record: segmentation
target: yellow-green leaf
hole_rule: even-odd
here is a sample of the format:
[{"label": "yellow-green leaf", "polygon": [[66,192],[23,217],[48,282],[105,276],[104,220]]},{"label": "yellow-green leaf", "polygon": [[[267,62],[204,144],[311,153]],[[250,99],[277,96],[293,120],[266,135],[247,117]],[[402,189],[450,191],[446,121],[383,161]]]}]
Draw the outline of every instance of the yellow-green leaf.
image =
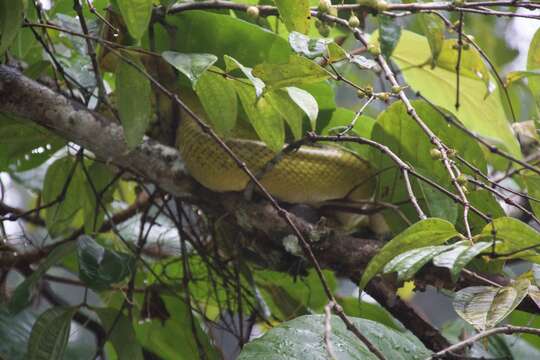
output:
[{"label": "yellow-green leaf", "polygon": [[310,23],[310,15],[309,0],[275,0],[280,16],[286,27],[290,31],[295,31],[306,34],[308,32]]},{"label": "yellow-green leaf", "polygon": [[152,13],[152,0],[117,0],[118,6],[131,36],[137,40],[139,40],[147,29]]}]

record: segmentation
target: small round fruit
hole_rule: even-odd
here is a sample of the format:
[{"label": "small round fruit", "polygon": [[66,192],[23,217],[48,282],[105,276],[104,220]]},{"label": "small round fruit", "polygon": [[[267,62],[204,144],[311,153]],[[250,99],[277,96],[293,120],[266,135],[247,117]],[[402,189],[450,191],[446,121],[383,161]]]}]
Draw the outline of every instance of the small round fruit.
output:
[{"label": "small round fruit", "polygon": [[331,1],[329,0],[320,0],[318,8],[319,11],[323,13],[327,13],[329,10],[331,6]]},{"label": "small round fruit", "polygon": [[390,96],[390,94],[386,92],[384,92],[379,94],[378,93],[377,98],[380,100],[386,102],[389,100]]},{"label": "small round fruit", "polygon": [[259,10],[257,7],[253,6],[249,6],[246,11],[248,16],[253,19],[257,19],[259,16]]},{"label": "small round fruit", "polygon": [[459,185],[465,186],[466,185],[468,181],[466,176],[463,174],[461,174],[456,178],[456,182],[457,181]]},{"label": "small round fruit", "polygon": [[443,158],[441,151],[435,148],[433,148],[430,150],[430,154],[431,158],[435,160],[439,160]]},{"label": "small round fruit", "polygon": [[351,15],[348,21],[348,25],[353,28],[356,28],[360,26],[360,21],[358,17],[354,15]]},{"label": "small round fruit", "polygon": [[400,93],[402,89],[401,86],[397,85],[393,86],[392,86],[391,90],[393,94],[398,94]]},{"label": "small round fruit", "polygon": [[380,55],[380,48],[377,46],[373,44],[369,44],[368,46],[368,50],[371,55],[376,56]]}]

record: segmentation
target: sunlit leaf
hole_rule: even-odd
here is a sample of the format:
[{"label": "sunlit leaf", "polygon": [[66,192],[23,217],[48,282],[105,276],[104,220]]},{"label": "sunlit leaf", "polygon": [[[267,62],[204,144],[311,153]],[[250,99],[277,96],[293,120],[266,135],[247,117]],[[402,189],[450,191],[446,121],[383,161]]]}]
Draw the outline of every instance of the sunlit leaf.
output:
[{"label": "sunlit leaf", "polygon": [[[540,69],[540,29],[537,30],[532,39],[529,48],[527,58],[527,68],[526,68],[529,72],[534,71]],[[536,101],[537,107],[540,107],[540,79],[536,76],[532,76],[528,78],[528,84],[530,89]]]},{"label": "sunlit leaf", "polygon": [[316,123],[319,110],[317,101],[315,99],[310,93],[302,89],[294,87],[287,87],[286,90],[288,94],[292,100],[308,117],[310,121],[312,130],[314,130],[316,126]]},{"label": "sunlit leaf", "polygon": [[308,31],[310,23],[310,4],[309,0],[297,0],[293,1],[287,0],[274,0],[278,8],[279,13],[282,20],[289,31],[296,31],[304,34]]},{"label": "sunlit leaf", "polygon": [[329,42],[326,46],[328,56],[327,58],[329,63],[332,63],[340,61],[347,60],[349,56],[347,52],[340,46],[334,42]]},{"label": "sunlit leaf", "polygon": [[250,68],[243,65],[237,60],[227,55],[224,58],[227,72],[230,72],[234,70],[239,69],[247,77],[254,87],[257,98],[262,95],[264,89],[266,85],[262,80],[253,74],[253,69]]},{"label": "sunlit leaf", "polygon": [[530,283],[527,279],[515,283],[511,286],[501,287],[479,286],[465,288],[457,292],[454,299],[453,304],[455,310],[459,316],[472,325],[479,331],[483,331],[491,328],[495,326],[510,314],[521,302],[527,294]]},{"label": "sunlit leaf", "polygon": [[[519,70],[515,70],[517,71],[512,71],[506,74],[505,81],[505,86],[510,86],[511,84],[524,78],[528,78],[527,79],[540,76],[540,70],[533,70],[529,71]],[[530,82],[529,80],[529,84],[530,86]]]},{"label": "sunlit leaf", "polygon": [[380,272],[389,261],[398,255],[412,249],[420,248],[429,245],[436,245],[441,244],[454,237],[460,236],[451,223],[441,219],[432,218],[417,222],[395,237],[384,246],[377,255],[372,258],[365,270],[360,281],[359,286],[362,290],[373,277]]}]

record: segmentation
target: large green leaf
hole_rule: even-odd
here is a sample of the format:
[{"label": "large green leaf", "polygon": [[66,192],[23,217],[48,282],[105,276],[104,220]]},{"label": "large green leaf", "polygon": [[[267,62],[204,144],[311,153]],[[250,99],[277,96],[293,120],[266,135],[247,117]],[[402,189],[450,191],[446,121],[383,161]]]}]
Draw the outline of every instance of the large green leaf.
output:
[{"label": "large green leaf", "polygon": [[508,217],[494,219],[492,223],[486,225],[481,234],[488,239],[494,238],[492,232],[495,231],[495,240],[501,240],[496,243],[495,252],[498,254],[509,254],[504,258],[511,259],[519,258],[540,263],[540,256],[536,250],[523,250],[540,244],[540,233],[536,230],[528,225],[516,219]]},{"label": "large green leaf", "polygon": [[[527,70],[532,71],[540,69],[540,28],[535,34],[531,41],[528,52],[527,61]],[[528,84],[530,89],[536,101],[537,107],[540,107],[540,80],[537,76],[533,76],[528,78]]]},{"label": "large green leaf", "polygon": [[302,135],[303,112],[294,102],[286,91],[279,89],[278,90],[269,92],[264,95],[264,97],[274,108],[288,124],[295,139],[299,139]]},{"label": "large green leaf", "polygon": [[[470,130],[494,142],[515,156],[521,158],[519,145],[512,132],[508,121],[506,117],[499,90],[494,91],[489,97],[485,98],[485,85],[483,81],[465,76],[461,77],[460,94],[461,105],[459,110],[455,110],[456,83],[456,77],[454,72],[441,67],[431,69],[423,65],[429,62],[431,55],[430,49],[426,38],[408,31],[403,31],[400,41],[393,53],[392,58],[400,68],[406,81],[411,87],[420,92],[431,101],[456,115],[461,122]],[[469,52],[464,51],[462,56],[468,56]],[[379,37],[374,33],[374,41]]]},{"label": "large green leaf", "polygon": [[47,310],[40,315],[33,326],[28,345],[28,351],[27,356],[28,360],[39,360],[62,359],[69,339],[71,324],[71,320],[78,308],[74,307],[55,307]]},{"label": "large green leaf", "polygon": [[263,63],[254,67],[253,71],[253,75],[261,79],[266,85],[268,89],[274,89],[291,86],[298,86],[320,82],[330,77],[330,73],[326,70],[316,63],[304,57],[297,55],[290,55],[288,63],[276,64]]},{"label": "large green leaf", "polygon": [[119,282],[123,280],[132,273],[135,262],[133,257],[127,254],[107,249],[103,247],[90,237],[83,235],[77,241],[78,248],[79,272],[79,278],[88,286],[98,290],[107,288],[111,285]]},{"label": "large green leaf", "polygon": [[82,199],[82,205],[84,213],[84,226],[86,234],[92,234],[100,229],[105,219],[105,211],[104,207],[108,206],[112,200],[112,196],[115,186],[111,185],[114,175],[108,166],[103,163],[95,160],[91,165],[87,166],[87,170],[84,174],[84,191]]},{"label": "large green leaf", "polygon": [[511,286],[501,287],[479,286],[465,288],[456,293],[453,303],[454,308],[458,315],[473,326],[480,332],[493,327],[509,315],[521,302],[527,294],[530,283],[528,280],[520,280]]},{"label": "large green leaf", "polygon": [[[328,359],[328,351],[324,340],[325,328],[325,317],[321,315],[306,315],[284,323],[274,328],[261,337],[247,344],[243,349],[237,360],[270,359],[274,360],[307,359],[321,360]],[[430,353],[419,340],[409,333],[396,331],[379,323],[364,319],[354,318],[349,318],[365,337],[388,359],[398,359],[409,360],[429,357]],[[345,327],[344,323],[336,316],[332,316],[330,341],[337,360],[357,359],[358,360],[377,359],[355,335]]]},{"label": "large green leaf", "polygon": [[283,121],[280,115],[270,103],[265,96],[257,99],[255,90],[252,86],[239,82],[234,82],[236,91],[241,101],[244,110],[247,115],[249,120],[260,139],[271,149],[275,151],[281,150],[284,144],[285,136],[285,131]]},{"label": "large green leaf", "polygon": [[237,102],[237,97],[235,88],[230,79],[226,78],[222,75],[209,71],[205,71],[199,78],[195,87],[195,91],[204,109],[213,128],[221,135],[226,135],[235,127],[238,113]]},{"label": "large green leaf", "polygon": [[3,56],[4,53],[14,40],[20,30],[23,20],[24,5],[23,0],[0,0],[0,56]]},{"label": "large green leaf", "polygon": [[297,0],[293,1],[287,0],[274,0],[277,6],[282,20],[289,31],[296,31],[304,34],[308,32],[310,23],[310,5],[309,0]]},{"label": "large green leaf", "polygon": [[192,82],[194,89],[198,80],[204,72],[208,69],[218,60],[216,56],[212,54],[203,54],[193,53],[187,54],[170,51],[166,51],[161,54],[163,58],[186,76]]},{"label": "large green leaf", "polygon": [[127,26],[130,35],[138,41],[146,31],[152,14],[152,0],[117,0],[117,3],[123,18]]},{"label": "large green leaf", "polygon": [[452,224],[442,219],[431,218],[417,222],[395,237],[384,246],[377,255],[372,258],[365,270],[358,286],[363,289],[372,278],[383,269],[386,264],[392,259],[398,255],[412,249],[423,247],[429,245],[438,245],[443,243],[450,239],[459,235]]},{"label": "large green leaf", "polygon": [[118,360],[142,360],[144,359],[141,347],[137,340],[134,329],[130,320],[116,309],[110,308],[99,308],[94,310],[98,315],[104,327],[107,334],[110,334],[109,339],[111,341],[118,356]]},{"label": "large green leaf", "polygon": [[478,242],[472,245],[468,242],[464,242],[448,251],[439,254],[433,258],[434,265],[441,267],[446,267],[450,270],[452,278],[455,281],[463,268],[475,257],[480,253],[490,247],[493,244],[489,242]]},{"label": "large green leaf", "polygon": [[28,305],[31,299],[31,293],[32,289],[43,275],[46,273],[49,268],[57,263],[75,250],[75,242],[68,242],[54,248],[37,269],[20,284],[17,287],[12,295],[9,304],[9,311],[13,313],[18,313]]},{"label": "large green leaf", "polygon": [[152,108],[152,92],[149,80],[138,69],[134,67],[143,68],[142,63],[135,57],[129,57],[131,63],[122,60],[116,70],[116,89],[118,105],[118,110],[124,131],[124,135],[129,148],[133,148],[141,142],[144,135],[151,120]]},{"label": "large green leaf", "polygon": [[72,157],[67,156],[57,160],[48,167],[43,186],[42,197],[44,204],[54,204],[46,208],[45,219],[48,231],[54,236],[58,236],[68,230],[77,213],[81,209],[80,194],[84,194],[84,186],[83,177],[79,168]]},{"label": "large green leaf", "polygon": [[170,50],[185,53],[210,53],[217,56],[219,65],[223,64],[222,60],[224,55],[229,55],[248,67],[252,67],[262,62],[277,63],[285,63],[292,52],[286,40],[275,34],[255,25],[230,16],[201,11],[191,11],[167,16],[166,21],[170,30],[176,29],[177,38],[172,40],[173,48],[171,48],[171,40],[166,30],[157,26],[156,33],[156,47],[158,51]]}]

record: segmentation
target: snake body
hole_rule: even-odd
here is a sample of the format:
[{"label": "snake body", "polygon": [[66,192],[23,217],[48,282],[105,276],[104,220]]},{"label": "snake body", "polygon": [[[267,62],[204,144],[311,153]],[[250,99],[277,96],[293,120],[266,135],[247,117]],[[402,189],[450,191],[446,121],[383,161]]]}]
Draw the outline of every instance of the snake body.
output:
[{"label": "snake body", "polygon": [[[261,183],[272,195],[283,201],[294,203],[320,203],[328,200],[341,199],[357,200],[368,199],[372,194],[373,183],[369,180],[371,171],[367,162],[354,154],[338,147],[326,145],[319,146],[303,146],[294,152],[285,154],[271,169],[262,172]],[[178,129],[178,146],[190,174],[200,183],[211,190],[219,192],[244,190],[249,182],[248,176],[221,147],[188,116],[184,116]],[[255,174],[260,173],[276,154],[261,141],[231,138],[224,141],[231,149]]]}]

